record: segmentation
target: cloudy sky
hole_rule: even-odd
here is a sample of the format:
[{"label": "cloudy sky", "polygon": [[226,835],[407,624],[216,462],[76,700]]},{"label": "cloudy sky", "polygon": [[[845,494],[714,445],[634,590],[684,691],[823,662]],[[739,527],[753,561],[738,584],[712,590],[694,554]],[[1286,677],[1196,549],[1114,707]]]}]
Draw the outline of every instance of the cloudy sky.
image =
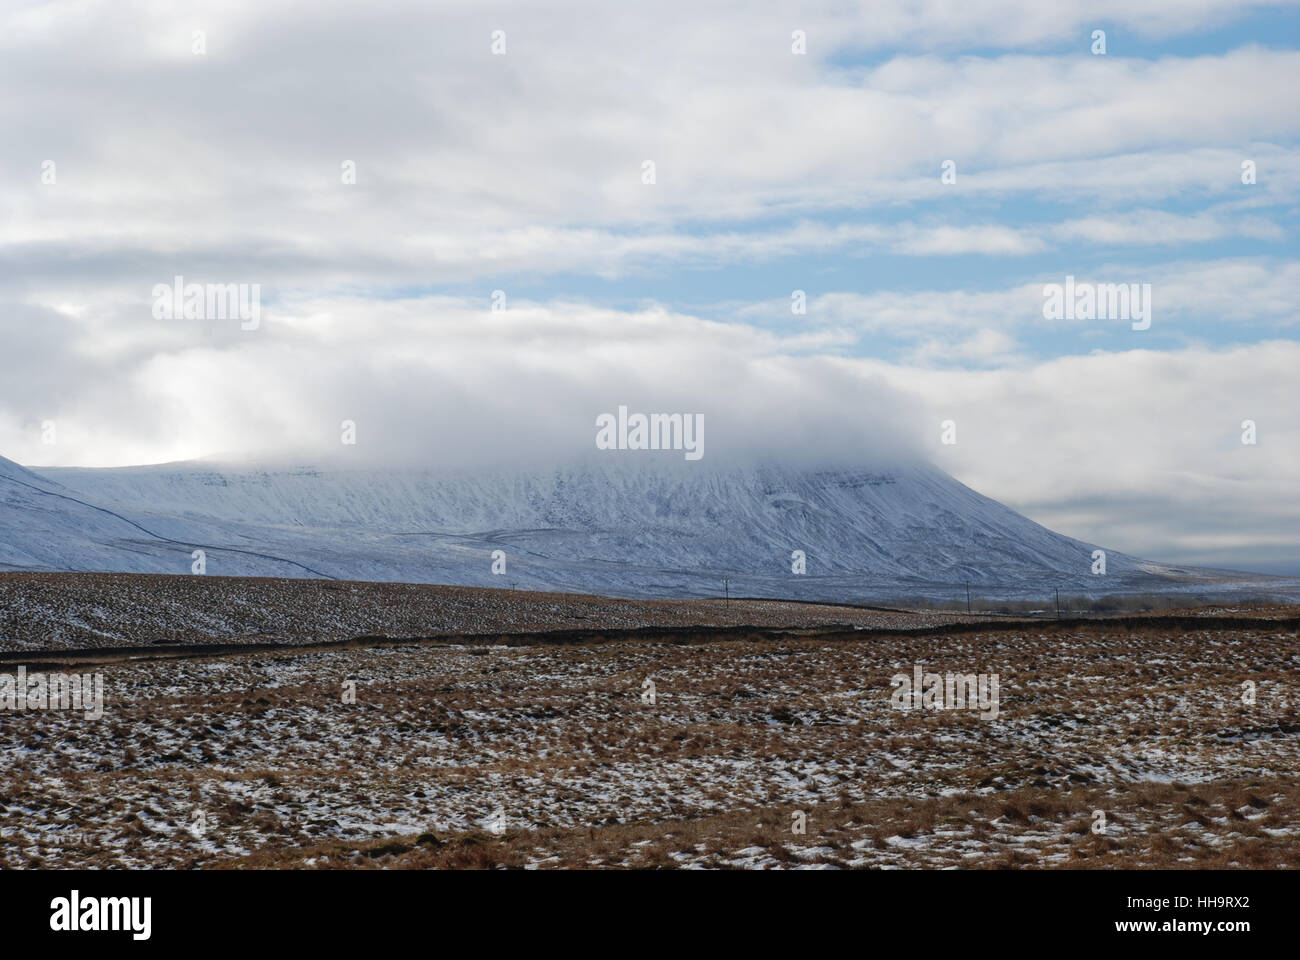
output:
[{"label": "cloudy sky", "polygon": [[[1300,157],[1300,9],[1292,3],[991,0],[770,3],[454,2],[7,2],[0,20],[0,454],[26,464],[111,466],[217,455],[338,450],[341,420],[356,421],[358,456],[462,464],[490,456],[545,462],[593,447],[595,414],[617,408],[705,413],[708,455],[870,463],[913,452],[1058,531],[1149,558],[1300,575],[1300,264],[1296,242]],[[1043,319],[1043,287],[1069,276],[1081,282],[1151,284],[1152,321]],[[153,289],[179,275],[188,283],[259,284],[262,322],[155,317]],[[942,420],[956,422],[956,444],[941,444]],[[1242,444],[1242,421],[1255,421],[1258,443]]]}]

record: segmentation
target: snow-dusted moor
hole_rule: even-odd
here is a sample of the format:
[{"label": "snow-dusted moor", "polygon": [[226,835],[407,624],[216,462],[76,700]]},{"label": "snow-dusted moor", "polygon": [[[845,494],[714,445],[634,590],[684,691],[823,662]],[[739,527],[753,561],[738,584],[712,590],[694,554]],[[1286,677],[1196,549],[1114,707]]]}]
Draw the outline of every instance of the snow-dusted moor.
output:
[{"label": "snow-dusted moor", "polygon": [[[1300,867],[1295,771],[1300,717],[1293,677],[1300,620],[1295,608],[1203,609],[1173,618],[1028,623],[951,618],[937,631],[934,617],[843,611],[837,626],[826,614],[737,602],[730,613],[738,622],[787,621],[798,626],[702,628],[679,625],[717,612],[696,606],[656,628],[600,627],[614,617],[651,619],[648,611],[567,597],[491,591],[459,602],[482,607],[496,624],[565,609],[592,626],[507,635],[457,633],[453,616],[426,622],[454,628],[438,635],[210,655],[200,646],[153,655],[83,654],[50,658],[48,668],[103,672],[109,710],[97,724],[60,711],[28,711],[6,718],[15,778],[3,799],[12,818],[2,853],[8,867],[564,868],[569,867]],[[960,710],[895,710],[891,677],[914,662],[939,671],[981,666],[1000,675],[998,718]]]}]

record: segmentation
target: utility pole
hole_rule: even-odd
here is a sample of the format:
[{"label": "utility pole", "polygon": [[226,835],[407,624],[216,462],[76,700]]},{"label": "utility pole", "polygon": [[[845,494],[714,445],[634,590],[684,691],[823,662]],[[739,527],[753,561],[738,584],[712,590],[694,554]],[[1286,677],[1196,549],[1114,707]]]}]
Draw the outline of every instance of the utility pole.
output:
[{"label": "utility pole", "polygon": [[967,581],[966,586],[967,614],[969,615],[971,611],[970,596],[970,586]]},{"label": "utility pole", "polygon": [[729,580],[724,578],[724,589],[726,597],[726,605],[729,609]]},{"label": "utility pole", "polygon": [[1060,611],[1059,590],[1058,586],[1055,591],[1056,597],[1056,617],[1059,621],[1060,617]]}]

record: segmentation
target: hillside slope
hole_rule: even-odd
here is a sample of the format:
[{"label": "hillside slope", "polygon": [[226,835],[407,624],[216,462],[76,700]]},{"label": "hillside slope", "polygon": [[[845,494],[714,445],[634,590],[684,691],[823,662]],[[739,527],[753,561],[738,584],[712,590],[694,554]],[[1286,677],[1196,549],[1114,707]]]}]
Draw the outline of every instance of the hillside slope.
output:
[{"label": "hillside slope", "polygon": [[[588,591],[621,595],[713,595],[726,577],[737,594],[850,600],[908,594],[950,597],[955,586],[969,583],[986,592],[1042,594],[1049,586],[1077,592],[1118,592],[1188,587],[1233,576],[1164,566],[1108,551],[1106,577],[1091,575],[1093,546],[1052,532],[929,466],[914,464],[883,470],[798,470],[786,468],[637,470],[601,463],[540,473],[373,470],[313,466],[225,465],[199,462],[116,469],[43,469],[38,474],[0,460],[0,568],[189,573],[193,549],[205,549],[209,573],[407,581]],[[791,553],[806,554],[807,575],[791,573]],[[492,553],[506,553],[506,575],[492,575]]]}]

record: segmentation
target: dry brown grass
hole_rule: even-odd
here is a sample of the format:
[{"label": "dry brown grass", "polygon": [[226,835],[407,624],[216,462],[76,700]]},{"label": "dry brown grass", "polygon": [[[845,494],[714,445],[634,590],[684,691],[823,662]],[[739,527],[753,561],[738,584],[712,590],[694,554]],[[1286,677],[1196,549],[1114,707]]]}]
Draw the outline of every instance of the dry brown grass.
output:
[{"label": "dry brown grass", "polygon": [[[1295,630],[1034,625],[1031,631],[882,637],[856,632],[719,639],[686,631],[675,637],[560,646],[453,648],[417,645],[247,654],[221,658],[143,661],[105,666],[108,702],[101,722],[48,711],[5,715],[0,735],[10,764],[0,791],[0,863],[13,867],[88,866],[438,868],[755,866],[1171,867],[1295,868],[1300,841],[1294,771],[1300,763],[1300,698],[1292,696]],[[971,712],[899,712],[889,707],[890,676],[913,665],[1001,675],[1001,717],[987,722]],[[499,803],[509,818],[505,836],[488,833],[484,821]],[[807,812],[807,836],[789,831],[794,810]],[[201,838],[186,829],[198,809],[210,823]],[[656,679],[657,703],[641,702],[641,681]],[[1245,678],[1258,684],[1256,705],[1239,700]],[[341,683],[357,681],[357,703],[341,702]],[[1091,832],[1097,809],[1106,813],[1106,834]]]},{"label": "dry brown grass", "polygon": [[[331,842],[294,850],[263,851],[223,864],[232,868],[297,868],[312,860],[314,868],[409,869],[518,868],[533,862],[543,868],[614,866],[636,869],[678,868],[683,865],[673,854],[688,854],[691,862],[722,868],[733,866],[738,851],[755,848],[779,864],[860,866],[862,845],[873,851],[888,849],[888,838],[947,838],[979,841],[975,848],[946,854],[952,863],[971,869],[1046,866],[1076,869],[1115,868],[1241,868],[1292,869],[1300,867],[1300,848],[1292,837],[1248,837],[1226,849],[1217,849],[1180,831],[1190,802],[1204,808],[1205,827],[1229,814],[1241,787],[1210,784],[1189,790],[1155,784],[1124,791],[1083,790],[1060,792],[1026,788],[998,797],[972,795],[924,800],[897,799],[828,804],[807,809],[807,835],[792,835],[788,808],[757,808],[683,821],[510,832],[497,837],[483,832],[370,841],[358,844]],[[1255,785],[1293,810],[1300,799],[1300,789],[1287,781]],[[1091,817],[1079,813],[1104,808],[1111,826],[1105,834],[1093,833]],[[1001,819],[1042,837],[1031,844],[1018,843],[1016,831],[996,826]],[[1149,823],[1148,830],[1134,831],[1120,827],[1121,823]]]}]

